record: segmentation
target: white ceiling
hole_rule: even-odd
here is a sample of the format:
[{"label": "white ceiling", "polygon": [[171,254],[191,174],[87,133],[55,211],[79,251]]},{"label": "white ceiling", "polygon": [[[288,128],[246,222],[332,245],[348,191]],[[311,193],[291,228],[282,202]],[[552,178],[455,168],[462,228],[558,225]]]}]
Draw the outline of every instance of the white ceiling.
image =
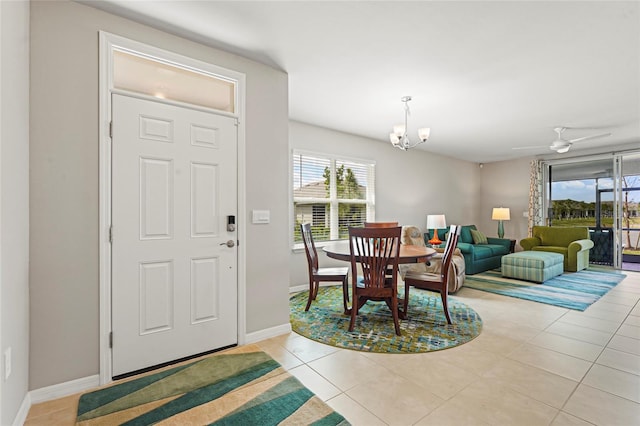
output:
[{"label": "white ceiling", "polygon": [[[563,135],[567,140],[611,131],[611,136],[574,144],[570,152],[576,154],[585,149],[633,144],[640,146],[640,2],[524,1],[496,2],[362,1],[260,1],[130,1],[110,0],[85,3],[208,45],[230,51],[288,72],[291,119],[387,142],[392,126],[405,120],[401,96],[412,95],[409,135],[417,139],[417,127],[431,127],[431,138],[421,149],[475,162],[488,162],[551,153],[548,146],[555,138],[554,127],[570,127]],[[539,149],[516,150],[512,147],[540,145]]]}]

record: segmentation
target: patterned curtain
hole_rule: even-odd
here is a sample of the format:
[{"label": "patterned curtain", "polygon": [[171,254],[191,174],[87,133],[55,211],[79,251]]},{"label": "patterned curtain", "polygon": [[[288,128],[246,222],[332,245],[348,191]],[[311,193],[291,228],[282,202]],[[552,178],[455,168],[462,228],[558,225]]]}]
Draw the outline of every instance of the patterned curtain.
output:
[{"label": "patterned curtain", "polygon": [[530,163],[530,183],[529,194],[528,217],[528,235],[532,237],[532,229],[534,225],[543,225],[543,192],[542,169],[542,160],[532,160]]}]

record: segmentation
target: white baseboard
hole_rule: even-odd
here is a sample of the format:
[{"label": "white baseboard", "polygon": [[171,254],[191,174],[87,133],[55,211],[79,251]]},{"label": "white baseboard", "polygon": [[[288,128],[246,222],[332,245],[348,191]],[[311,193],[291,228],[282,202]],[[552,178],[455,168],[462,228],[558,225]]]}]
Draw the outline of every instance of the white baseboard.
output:
[{"label": "white baseboard", "polygon": [[309,284],[301,284],[303,285],[292,286],[294,287],[289,287],[289,293],[294,293],[308,290],[309,288]]},{"label": "white baseboard", "polygon": [[[298,286],[289,287],[289,293],[292,293],[304,291],[308,291],[309,289],[309,285],[307,282],[306,284],[296,285]],[[320,287],[335,286],[340,286],[343,284],[339,283],[330,282],[326,282],[324,283],[320,283]]]},{"label": "white baseboard", "polygon": [[87,377],[78,379],[34,390],[30,392],[31,403],[33,404],[51,400],[70,395],[88,390],[100,386],[99,375],[94,375]]},{"label": "white baseboard", "polygon": [[255,332],[249,333],[245,336],[245,343],[248,344],[253,343],[270,338],[291,332],[291,327],[290,323],[284,324]]},{"label": "white baseboard", "polygon": [[18,412],[12,424],[16,426],[23,425],[26,421],[29,411],[33,404],[44,402],[77,393],[99,386],[99,375],[88,377],[45,387],[28,392],[25,396]]},{"label": "white baseboard", "polygon": [[16,426],[23,425],[26,421],[28,414],[32,404],[30,392],[27,392],[12,424],[12,425]]}]

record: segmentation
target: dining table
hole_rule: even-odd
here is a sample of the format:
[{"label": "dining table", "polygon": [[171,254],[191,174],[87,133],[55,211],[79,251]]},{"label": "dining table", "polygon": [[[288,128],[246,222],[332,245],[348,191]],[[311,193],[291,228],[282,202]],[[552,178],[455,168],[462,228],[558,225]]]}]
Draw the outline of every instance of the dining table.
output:
[{"label": "dining table", "polygon": [[[426,262],[438,253],[433,248],[422,246],[401,244],[400,249],[398,263],[400,264],[413,263],[422,263]],[[329,258],[345,261],[351,261],[351,256],[349,242],[348,240],[342,240],[340,241],[335,241],[324,245],[323,250]]]},{"label": "dining table", "polygon": [[[399,253],[398,264],[421,263],[428,262],[431,258],[437,254],[436,250],[430,247],[401,244]],[[334,241],[323,246],[323,250],[329,258],[350,262],[351,258],[350,246],[348,240],[343,240],[339,241]],[[399,309],[399,316],[402,320],[406,318],[406,313]]]}]

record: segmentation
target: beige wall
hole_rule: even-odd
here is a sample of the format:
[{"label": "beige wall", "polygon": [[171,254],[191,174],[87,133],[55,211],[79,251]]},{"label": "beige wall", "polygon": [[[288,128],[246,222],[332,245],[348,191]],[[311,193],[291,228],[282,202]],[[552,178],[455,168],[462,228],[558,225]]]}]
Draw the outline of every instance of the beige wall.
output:
[{"label": "beige wall", "polygon": [[[403,225],[413,224],[424,230],[426,223],[426,214],[444,213],[448,224],[474,224],[479,217],[477,213],[481,205],[480,170],[476,164],[443,156],[417,149],[404,152],[394,148],[388,143],[343,133],[328,129],[292,121],[289,126],[291,148],[341,155],[353,158],[372,160],[376,161],[376,221],[396,220]],[[304,251],[296,251],[291,253],[290,285],[295,286],[308,283],[307,266]],[[342,264],[320,254],[320,261],[323,265]]]},{"label": "beige wall", "polygon": [[[28,281],[29,255],[29,61],[29,4],[25,2],[9,2],[1,1],[0,6],[0,198],[0,357],[1,386],[0,425],[12,425],[28,390],[29,366],[29,285]],[[11,347],[12,361],[12,374],[5,380],[4,352]]]},{"label": "beige wall", "polygon": [[208,62],[246,74],[246,175],[239,179],[246,182],[246,214],[255,209],[271,209],[271,224],[258,226],[247,224],[245,241],[239,241],[246,247],[246,324],[248,333],[288,323],[288,280],[281,275],[288,270],[289,250],[286,238],[288,227],[288,110],[287,75],[266,66],[123,19],[78,3],[37,1],[31,3],[31,216],[31,326],[30,389],[36,389],[99,373],[99,278],[98,227],[98,31],[102,30]]},{"label": "beige wall", "polygon": [[498,222],[491,220],[492,208],[497,207],[506,207],[510,208],[511,221],[504,221],[505,238],[514,239],[518,242],[523,238],[527,237],[528,227],[528,218],[523,216],[523,212],[528,212],[529,180],[529,174],[531,157],[515,160],[489,163],[484,165],[481,174],[481,197],[480,208],[478,212],[477,227],[488,236],[497,237]]}]

